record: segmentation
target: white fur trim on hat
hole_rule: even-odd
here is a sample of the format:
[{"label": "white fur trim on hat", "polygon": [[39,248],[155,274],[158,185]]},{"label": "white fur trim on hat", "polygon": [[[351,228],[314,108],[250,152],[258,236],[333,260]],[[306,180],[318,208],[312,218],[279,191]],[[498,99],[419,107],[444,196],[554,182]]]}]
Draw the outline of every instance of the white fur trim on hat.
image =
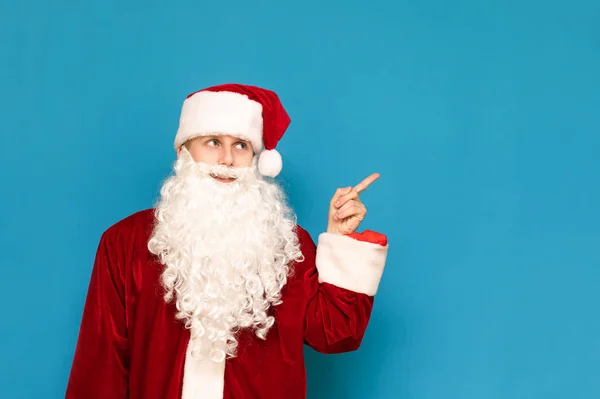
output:
[{"label": "white fur trim on hat", "polygon": [[277,150],[265,150],[259,155],[258,164],[258,168],[261,175],[266,176],[275,177],[281,172],[282,168],[282,158]]},{"label": "white fur trim on hat", "polygon": [[263,147],[262,133],[263,129],[262,110],[262,105],[258,102],[251,100],[245,95],[237,93],[224,91],[218,92],[200,91],[185,100],[182,107],[179,126],[175,139],[174,146],[178,148],[187,141],[195,137],[213,135],[230,135],[250,141],[255,152],[259,152]]}]

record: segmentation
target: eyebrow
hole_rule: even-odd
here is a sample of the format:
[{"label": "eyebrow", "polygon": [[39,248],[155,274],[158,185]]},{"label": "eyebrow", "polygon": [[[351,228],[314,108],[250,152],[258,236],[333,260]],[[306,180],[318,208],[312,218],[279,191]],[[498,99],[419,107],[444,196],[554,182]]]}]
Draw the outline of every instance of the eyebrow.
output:
[{"label": "eyebrow", "polygon": [[[209,140],[215,139],[216,140],[222,140],[222,135],[212,135],[210,136],[203,136],[203,139],[208,141]],[[246,139],[240,137],[234,136],[229,136],[231,137],[237,142],[242,142],[248,144],[250,143],[250,141]]]}]

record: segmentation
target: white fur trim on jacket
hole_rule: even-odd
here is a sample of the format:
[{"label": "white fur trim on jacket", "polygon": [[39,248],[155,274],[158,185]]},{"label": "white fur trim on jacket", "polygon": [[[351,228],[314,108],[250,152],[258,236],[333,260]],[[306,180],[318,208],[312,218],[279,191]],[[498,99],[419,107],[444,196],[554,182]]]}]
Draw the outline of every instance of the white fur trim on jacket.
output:
[{"label": "white fur trim on jacket", "polygon": [[179,125],[174,144],[176,149],[188,140],[195,137],[211,135],[230,135],[242,138],[251,142],[255,152],[259,152],[263,147],[262,132],[263,128],[262,107],[260,103],[250,99],[245,95],[232,92],[221,92],[201,91],[184,100],[182,108]]},{"label": "white fur trim on jacket", "polygon": [[225,361],[217,363],[209,359],[197,359],[192,357],[190,347],[191,349],[191,339],[186,352],[185,360],[182,393],[182,399],[222,399],[224,394],[224,385]]},{"label": "white fur trim on jacket", "polygon": [[357,240],[347,236],[329,233],[324,233],[319,236],[316,257],[316,264],[319,275],[319,282],[325,282],[342,288],[372,296],[376,294],[383,273],[389,245],[384,246],[377,244]]}]

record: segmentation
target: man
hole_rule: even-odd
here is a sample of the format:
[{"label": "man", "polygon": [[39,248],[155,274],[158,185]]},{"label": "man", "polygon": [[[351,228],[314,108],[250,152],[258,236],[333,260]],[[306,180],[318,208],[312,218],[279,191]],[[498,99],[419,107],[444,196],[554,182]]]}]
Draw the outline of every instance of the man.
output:
[{"label": "man", "polygon": [[275,93],[258,87],[231,84],[212,87],[191,94],[184,102],[175,142],[177,157],[173,175],[165,181],[156,208],[135,213],[110,227],[101,237],[93,269],[66,395],[67,399],[122,399],[305,398],[306,392],[303,348],[305,344],[322,353],[340,353],[358,349],[365,332],[388,251],[386,236],[373,232],[355,232],[367,212],[358,195],[379,176],[375,173],[353,188],[338,189],[331,201],[327,231],[319,236],[317,246],[306,231],[297,225],[280,187],[272,180],[283,168],[276,146],[291,121]]}]

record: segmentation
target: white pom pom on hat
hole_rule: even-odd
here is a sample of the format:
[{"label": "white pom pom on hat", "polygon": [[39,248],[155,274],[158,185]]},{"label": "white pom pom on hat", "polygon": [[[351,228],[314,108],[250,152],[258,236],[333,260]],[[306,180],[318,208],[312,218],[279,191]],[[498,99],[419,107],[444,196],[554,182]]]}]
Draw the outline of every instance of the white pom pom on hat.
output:
[{"label": "white pom pom on hat", "polygon": [[275,177],[282,171],[282,159],[275,147],[287,129],[291,121],[277,94],[272,91],[254,86],[238,84],[224,84],[200,90],[188,95],[183,104],[179,125],[174,144],[176,149],[188,140],[198,136],[215,135],[230,135],[242,138],[250,141],[258,157],[258,172],[265,176]]},{"label": "white pom pom on hat", "polygon": [[280,154],[277,150],[264,150],[259,156],[258,165],[259,173],[265,176],[275,177],[281,172],[282,168],[282,158]]}]

